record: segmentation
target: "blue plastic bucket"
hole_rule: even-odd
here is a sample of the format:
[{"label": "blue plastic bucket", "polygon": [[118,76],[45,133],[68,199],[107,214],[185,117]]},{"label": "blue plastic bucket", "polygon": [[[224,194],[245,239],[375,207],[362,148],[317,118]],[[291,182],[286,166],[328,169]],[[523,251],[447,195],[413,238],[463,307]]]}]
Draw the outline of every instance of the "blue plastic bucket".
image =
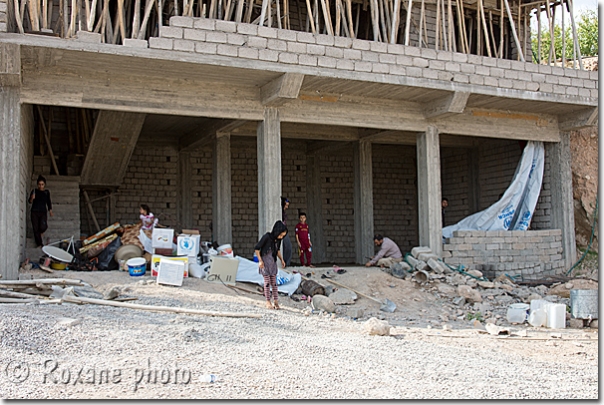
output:
[{"label": "blue plastic bucket", "polygon": [[129,259],[126,263],[127,266],[129,271],[130,276],[141,276],[145,274],[146,270],[146,261],[144,258],[140,257],[139,258],[135,258]]}]

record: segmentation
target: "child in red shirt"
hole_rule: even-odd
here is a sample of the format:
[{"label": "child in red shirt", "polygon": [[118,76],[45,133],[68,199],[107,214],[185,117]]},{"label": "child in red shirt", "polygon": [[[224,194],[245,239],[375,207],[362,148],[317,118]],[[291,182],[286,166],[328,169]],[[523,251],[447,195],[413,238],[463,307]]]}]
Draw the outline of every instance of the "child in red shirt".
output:
[{"label": "child in red shirt", "polygon": [[305,266],[304,256],[306,258],[306,266],[313,267],[311,263],[312,256],[312,252],[311,250],[312,244],[310,240],[309,227],[306,222],[307,218],[305,213],[301,212],[299,215],[300,222],[296,225],[295,230],[295,234],[299,249],[300,259],[301,266]]}]

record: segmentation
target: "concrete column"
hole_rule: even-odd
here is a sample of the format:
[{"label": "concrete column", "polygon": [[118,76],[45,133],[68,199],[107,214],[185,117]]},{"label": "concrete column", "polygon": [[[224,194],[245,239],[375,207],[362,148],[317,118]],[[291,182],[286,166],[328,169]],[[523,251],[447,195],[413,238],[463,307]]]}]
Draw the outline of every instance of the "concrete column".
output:
[{"label": "concrete column", "polygon": [[212,211],[213,231],[214,239],[221,244],[227,243],[232,244],[232,221],[231,198],[231,155],[230,134],[217,133],[214,143],[213,172],[213,207]]},{"label": "concrete column", "polygon": [[551,159],[550,166],[552,169],[550,174],[551,182],[551,224],[553,229],[562,229],[562,240],[564,265],[566,269],[570,268],[577,259],[575,235],[574,205],[573,198],[570,142],[570,134],[567,132],[561,132],[561,141],[557,143],[546,143],[546,157]]},{"label": "concrete column", "polygon": [[372,146],[370,142],[366,141],[361,141],[354,147],[354,208],[355,240],[356,262],[362,264],[368,261],[367,257],[373,256],[375,251],[373,242],[374,230],[373,207],[373,188],[372,165]]},{"label": "concrete column", "polygon": [[427,246],[431,248],[433,253],[440,255],[442,251],[442,221],[440,163],[440,150],[438,128],[430,126],[425,133],[417,134],[418,208],[419,240],[420,246]]},{"label": "concrete column", "polygon": [[313,256],[312,259],[314,264],[321,263],[325,260],[326,247],[323,227],[322,204],[321,182],[320,163],[320,155],[316,154],[307,154],[306,161],[307,173],[306,171],[307,189],[307,215],[309,227],[311,233],[312,249]]},{"label": "concrete column", "polygon": [[26,225],[21,210],[25,207],[29,208],[26,203],[28,182],[21,186],[21,167],[20,163],[22,132],[19,82],[20,66],[20,51],[18,45],[0,44],[0,83],[4,83],[0,88],[0,274],[3,280],[18,279],[19,262],[21,254],[20,250],[21,240]]},{"label": "concrete column", "polygon": [[258,124],[257,133],[258,188],[258,232],[260,236],[271,230],[275,222],[282,219],[280,199],[282,187],[281,162],[281,138],[279,113],[278,109],[272,108],[266,108],[264,111],[264,120]]},{"label": "concrete column", "polygon": [[191,152],[181,151],[180,150],[178,158],[178,207],[178,216],[181,227],[185,229],[190,229],[193,225],[192,196],[192,186],[193,188],[192,177]]}]

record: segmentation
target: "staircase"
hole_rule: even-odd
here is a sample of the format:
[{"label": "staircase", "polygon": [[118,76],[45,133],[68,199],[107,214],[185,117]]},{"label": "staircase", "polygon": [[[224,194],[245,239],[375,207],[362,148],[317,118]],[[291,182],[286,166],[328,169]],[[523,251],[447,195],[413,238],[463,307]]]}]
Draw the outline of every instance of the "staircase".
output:
[{"label": "staircase", "polygon": [[[46,175],[47,182],[46,187],[50,192],[54,217],[48,216],[48,229],[43,236],[45,245],[48,241],[51,243],[74,236],[74,241],[79,239],[80,235],[80,176],[56,176]],[[30,210],[31,206],[28,206],[27,217],[27,239],[25,256],[32,261],[38,261],[43,254],[42,249],[37,249],[33,235],[30,216]],[[32,178],[31,186],[29,191],[36,187],[37,176]]]}]

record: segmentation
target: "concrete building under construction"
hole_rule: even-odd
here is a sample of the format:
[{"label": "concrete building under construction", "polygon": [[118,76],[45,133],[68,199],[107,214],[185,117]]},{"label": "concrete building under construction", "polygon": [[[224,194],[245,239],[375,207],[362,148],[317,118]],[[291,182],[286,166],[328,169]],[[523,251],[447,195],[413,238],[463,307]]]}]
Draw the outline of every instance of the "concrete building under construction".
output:
[{"label": "concrete building under construction", "polygon": [[[308,213],[315,263],[364,263],[373,253],[374,232],[393,238],[405,252],[418,245],[429,246],[448,263],[536,278],[566,270],[576,260],[569,131],[597,124],[598,73],[582,70],[576,48],[577,69],[532,62],[530,14],[573,13],[571,0],[528,2],[513,0],[31,0],[0,0],[0,272],[5,279],[16,278],[20,261],[27,257],[30,246],[27,195],[39,173],[47,176],[55,207],[46,236],[52,240],[90,234],[116,221],[135,223],[140,203],[147,203],[165,226],[200,229],[203,239],[232,244],[236,253],[250,258],[256,239],[281,218],[280,195],[290,198],[289,222],[296,221],[299,210]],[[526,141],[545,142],[545,171],[541,192],[530,231],[464,231],[442,244],[441,197],[449,198],[446,226],[491,205],[509,185]]]}]

